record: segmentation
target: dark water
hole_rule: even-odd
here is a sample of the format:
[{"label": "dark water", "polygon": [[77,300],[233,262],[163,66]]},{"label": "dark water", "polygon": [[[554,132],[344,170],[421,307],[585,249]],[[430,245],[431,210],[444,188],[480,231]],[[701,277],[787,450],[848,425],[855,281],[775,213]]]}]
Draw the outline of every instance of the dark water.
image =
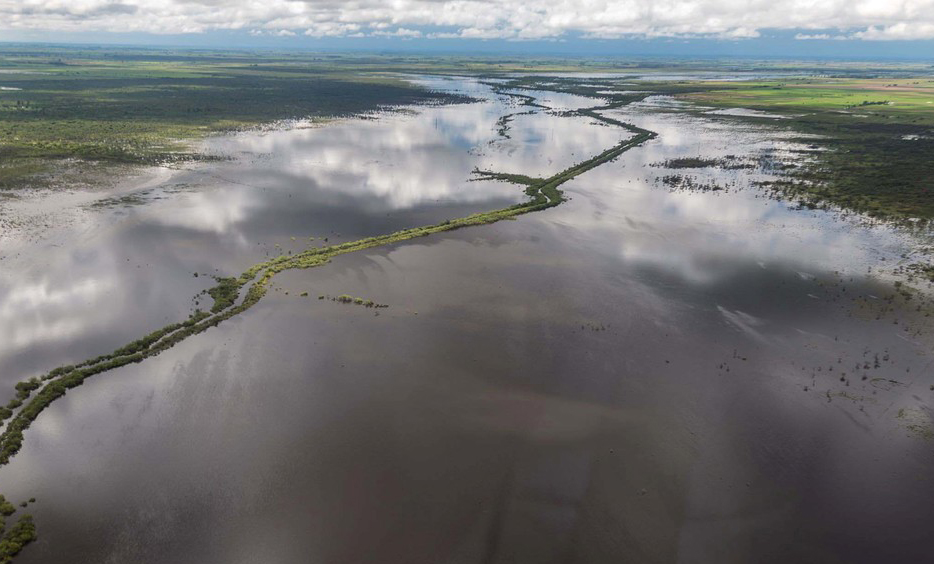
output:
[{"label": "dark water", "polygon": [[[718,116],[688,117],[670,100],[652,99],[613,114],[659,133],[659,138],[563,186],[571,200],[557,208],[500,223],[340,257],[325,267],[281,274],[266,299],[247,312],[150,360],[95,377],[46,410],[27,432],[24,449],[0,473],[0,490],[15,502],[32,496],[41,539],[21,556],[22,563],[144,562],[202,563],[277,562],[926,562],[934,493],[932,444],[917,431],[930,428],[933,378],[929,321],[908,307],[878,314],[892,287],[883,272],[912,246],[904,236],[765,198],[751,183],[769,177],[769,161],[797,155],[783,135]],[[8,236],[0,281],[0,374],[7,385],[58,364],[97,355],[188,313],[193,295],[212,283],[204,274],[237,272],[268,255],[454,217],[519,202],[520,188],[503,183],[469,181],[473,168],[550,175],[619,141],[627,133],[544,111],[513,117],[507,139],[496,132],[499,116],[530,110],[467,80],[421,79],[489,99],[480,104],[414,110],[324,126],[213,139],[208,147],[237,159],[155,177],[136,203],[47,213],[54,231],[38,240],[16,232]],[[669,158],[729,155],[765,164],[752,169],[669,170],[659,165]],[[672,191],[658,178],[677,172],[728,187],[719,191]],[[376,311],[314,298],[343,292],[391,305]],[[536,92],[560,109],[579,106],[580,99]],[[42,207],[41,201],[20,203],[10,213]]]}]

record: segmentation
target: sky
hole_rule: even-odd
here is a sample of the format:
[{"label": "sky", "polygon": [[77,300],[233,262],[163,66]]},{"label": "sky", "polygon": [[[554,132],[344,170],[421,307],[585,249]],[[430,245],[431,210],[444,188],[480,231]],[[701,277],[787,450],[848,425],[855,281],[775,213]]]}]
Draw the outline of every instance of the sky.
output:
[{"label": "sky", "polygon": [[820,56],[934,59],[934,0],[289,0],[0,0],[0,41],[65,42],[119,44],[359,49],[433,50],[455,52],[511,52],[524,53],[794,56]]}]

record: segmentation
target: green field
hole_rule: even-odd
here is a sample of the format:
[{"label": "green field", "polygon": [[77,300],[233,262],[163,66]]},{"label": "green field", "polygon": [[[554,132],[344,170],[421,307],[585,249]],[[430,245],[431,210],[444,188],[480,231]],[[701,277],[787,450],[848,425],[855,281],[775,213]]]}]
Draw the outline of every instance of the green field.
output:
[{"label": "green field", "polygon": [[695,83],[690,87],[695,91],[679,94],[682,98],[707,106],[726,108],[737,107],[782,114],[788,119],[741,118],[783,127],[803,135],[801,140],[825,150],[814,152],[816,163],[789,174],[788,178],[771,185],[775,189],[813,205],[827,204],[869,215],[875,218],[900,222],[921,220],[925,224],[934,218],[934,120],[934,77],[919,77],[848,79],[802,79],[777,82]]},{"label": "green field", "polygon": [[788,112],[836,112],[848,115],[867,115],[873,118],[890,120],[898,123],[934,126],[934,77],[919,78],[849,79],[800,79],[777,82],[712,82],[705,85],[711,91],[692,94],[693,99],[720,106],[754,108]]}]

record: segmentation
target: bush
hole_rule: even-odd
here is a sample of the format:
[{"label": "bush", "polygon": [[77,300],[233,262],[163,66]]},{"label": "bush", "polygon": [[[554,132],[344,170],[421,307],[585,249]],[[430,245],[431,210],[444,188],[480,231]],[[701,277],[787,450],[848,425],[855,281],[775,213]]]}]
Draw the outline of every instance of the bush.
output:
[{"label": "bush", "polygon": [[0,515],[7,517],[13,514],[16,510],[13,504],[6,500],[4,496],[0,493]]}]

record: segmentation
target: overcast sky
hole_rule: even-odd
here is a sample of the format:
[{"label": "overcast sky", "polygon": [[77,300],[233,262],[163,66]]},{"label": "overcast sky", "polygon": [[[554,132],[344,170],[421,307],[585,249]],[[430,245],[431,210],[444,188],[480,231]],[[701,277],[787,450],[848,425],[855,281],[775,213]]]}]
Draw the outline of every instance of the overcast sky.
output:
[{"label": "overcast sky", "polygon": [[779,37],[791,43],[838,44],[837,50],[865,51],[868,43],[892,42],[909,46],[915,56],[934,58],[934,0],[412,0],[0,0],[0,40],[47,40],[79,38],[106,40],[113,38],[190,37],[209,44],[212,38],[242,37],[276,39],[299,45],[324,39],[355,40],[414,41],[429,48],[432,41],[448,45],[455,39],[469,46],[482,41],[606,45],[608,41],[648,41],[658,43],[676,41],[734,42],[746,40],[751,47],[761,44],[761,39]]}]

